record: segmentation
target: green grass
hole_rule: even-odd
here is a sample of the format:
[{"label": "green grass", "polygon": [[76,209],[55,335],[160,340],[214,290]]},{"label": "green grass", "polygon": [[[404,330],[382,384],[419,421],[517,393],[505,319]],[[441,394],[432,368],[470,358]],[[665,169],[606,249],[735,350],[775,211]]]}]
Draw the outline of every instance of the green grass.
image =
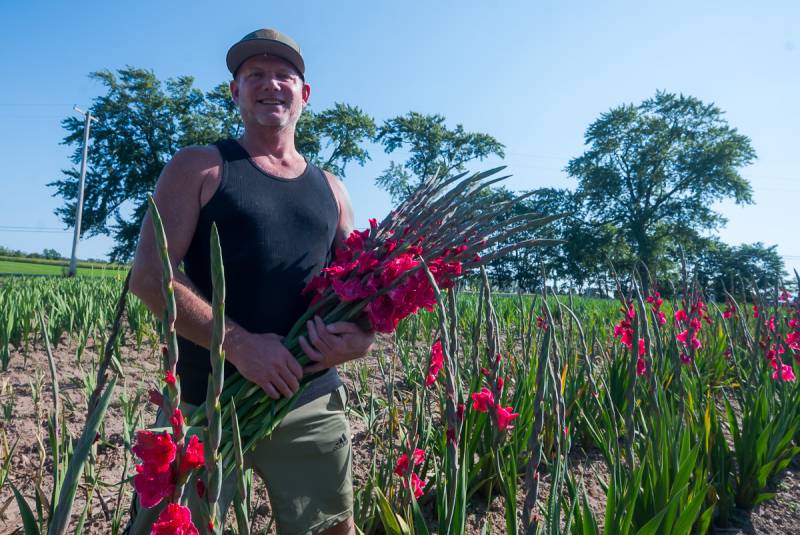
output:
[{"label": "green grass", "polygon": [[[0,262],[0,274],[48,275],[62,275],[66,273],[67,265],[34,263],[30,262],[2,259]],[[81,276],[124,276],[125,271],[117,268],[106,268],[78,267],[77,273]]]}]

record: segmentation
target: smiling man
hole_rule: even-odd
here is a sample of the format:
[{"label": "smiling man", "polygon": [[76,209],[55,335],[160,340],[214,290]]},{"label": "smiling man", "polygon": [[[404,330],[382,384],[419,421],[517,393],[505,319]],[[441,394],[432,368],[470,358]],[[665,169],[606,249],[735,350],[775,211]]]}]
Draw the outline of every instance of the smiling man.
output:
[{"label": "smiling man", "polygon": [[[210,255],[209,247],[211,223],[216,223],[220,237],[226,280],[226,329],[224,349],[228,363],[274,398],[294,395],[304,374],[327,370],[309,384],[281,425],[246,457],[246,462],[266,483],[279,534],[353,534],[350,431],[345,415],[346,392],[334,366],[368,354],[375,336],[346,321],[325,326],[318,317],[308,324],[309,337],[299,343],[314,364],[304,370],[280,341],[310,304],[301,289],[330,261],[332,249],[352,231],[353,215],[347,191],[337,178],[308,162],[295,148],[295,128],[310,95],[303,57],[296,41],[275,30],[263,29],[250,33],[230,48],[225,62],[233,77],[229,88],[245,125],[242,138],[223,140],[209,146],[184,148],[168,163],[158,181],[154,196],[164,222],[175,279],[180,356],[177,368],[186,409],[204,402],[210,370],[209,348],[212,329]],[[165,307],[160,287],[160,265],[150,219],[144,219],[131,277],[131,289],[160,317]],[[139,511],[129,527],[129,533],[148,533],[157,510]],[[223,512],[236,494],[232,478],[223,484]],[[194,512],[200,504],[193,485],[187,487],[189,506]]]}]

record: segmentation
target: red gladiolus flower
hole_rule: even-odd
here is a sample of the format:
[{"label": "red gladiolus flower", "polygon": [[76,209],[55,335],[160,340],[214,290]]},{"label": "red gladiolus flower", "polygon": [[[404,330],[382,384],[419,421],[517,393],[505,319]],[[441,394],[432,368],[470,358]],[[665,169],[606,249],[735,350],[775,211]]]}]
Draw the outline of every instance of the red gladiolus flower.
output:
[{"label": "red gladiolus flower", "polygon": [[430,363],[425,383],[426,386],[430,386],[434,384],[439,374],[443,367],[443,352],[440,338],[432,345],[431,350]]},{"label": "red gladiolus flower", "polygon": [[150,535],[198,535],[198,531],[192,522],[190,510],[186,507],[175,503],[170,503],[161,513],[155,523],[153,523]]},{"label": "red gladiolus flower", "polygon": [[148,393],[149,401],[159,407],[163,406],[164,399],[162,394],[158,390],[152,389]]},{"label": "red gladiolus flower", "polygon": [[472,393],[471,396],[473,403],[472,408],[480,412],[487,412],[494,404],[494,398],[492,392],[484,386],[481,391],[476,393]]},{"label": "red gladiolus flower", "polygon": [[502,392],[503,387],[504,385],[504,381],[502,377],[498,377],[497,379],[496,386],[497,391]]},{"label": "red gladiolus flower", "polygon": [[[422,480],[415,473],[411,473],[411,485],[413,493],[415,498],[421,497],[424,493],[424,489],[426,485],[426,482]],[[405,485],[405,478],[404,481],[404,487]]]},{"label": "red gladiolus flower", "polygon": [[184,426],[185,422],[181,411],[179,408],[174,410],[173,414],[170,419],[170,421],[173,431],[174,436],[180,439],[183,435]]},{"label": "red gladiolus flower", "polygon": [[165,373],[164,381],[169,385],[171,386],[175,386],[176,382],[176,378],[172,371],[168,370]]},{"label": "red gladiolus flower", "polygon": [[692,358],[686,353],[681,352],[679,356],[681,361],[684,365],[688,365],[692,362]]},{"label": "red gladiolus flower", "polygon": [[457,412],[456,414],[459,421],[463,421],[465,409],[465,407],[464,403],[459,403],[456,408]]},{"label": "red gladiolus flower", "polygon": [[723,354],[725,358],[729,360],[730,359],[732,358],[732,350],[729,348],[725,350],[725,351]]},{"label": "red gladiolus flower", "polygon": [[695,318],[692,318],[689,322],[689,327],[695,331],[699,331],[702,327],[702,323],[699,319]]},{"label": "red gladiolus flower", "polygon": [[187,475],[194,470],[204,465],[204,444],[198,439],[197,435],[192,435],[186,447],[186,449],[180,461],[179,474],[181,476]]},{"label": "red gladiolus flower", "polygon": [[144,462],[135,466],[137,473],[134,477],[134,486],[138,493],[142,506],[148,508],[153,507],[166,497],[171,496],[174,491],[175,484],[171,464],[174,460],[176,455],[176,447],[169,433],[154,433],[150,431],[138,431],[136,438],[136,443],[133,448],[133,452]]},{"label": "red gladiolus flower", "polygon": [[637,357],[636,372],[637,376],[641,376],[645,374],[646,374],[647,369],[645,360],[640,356],[641,357]]},{"label": "red gladiolus flower", "polygon": [[346,281],[339,279],[334,279],[331,285],[334,291],[339,297],[342,302],[349,302],[369,297],[375,289],[363,284],[359,278],[351,278]]},{"label": "red gladiolus flower", "polygon": [[666,324],[667,322],[666,316],[664,312],[660,311],[656,311],[656,318],[659,325],[662,326]]},{"label": "red gladiolus flower", "polygon": [[133,453],[137,455],[145,464],[154,465],[168,465],[175,459],[176,453],[176,447],[171,436],[167,433],[155,433],[151,431],[138,431],[136,435],[136,443],[132,449]]},{"label": "red gladiolus flower", "polygon": [[776,331],[776,320],[774,316],[771,316],[767,322],[765,322],[765,325],[771,333]]},{"label": "red gladiolus flower", "polygon": [[753,316],[754,318],[758,318],[759,316],[759,310],[757,305],[753,305],[752,309],[753,311]]},{"label": "red gladiolus flower", "polygon": [[681,321],[685,322],[688,318],[688,316],[685,310],[681,309],[677,310],[674,315],[676,321]]},{"label": "red gladiolus flower", "polygon": [[[408,454],[403,454],[398,459],[394,471],[395,474],[401,477],[405,477],[409,470],[409,459]],[[416,448],[412,454],[413,465],[416,466],[423,463],[425,458],[424,450]]]},{"label": "red gladiolus flower", "polygon": [[787,334],[785,338],[785,342],[789,348],[796,351],[800,351],[800,331],[794,331]]},{"label": "red gladiolus flower", "polygon": [[155,465],[143,463],[135,465],[136,473],[133,479],[134,488],[137,492],[141,505],[146,508],[151,508],[172,495],[175,489],[174,475],[169,464],[163,465]]},{"label": "red gladiolus flower", "polygon": [[697,350],[702,348],[702,344],[699,339],[697,339],[695,335],[691,337],[690,342],[693,348]]},{"label": "red gladiolus flower", "polygon": [[537,316],[536,320],[537,326],[541,329],[546,330],[547,328],[547,322],[545,318],[541,316]]},{"label": "red gladiolus flower", "polygon": [[199,497],[202,498],[204,497],[206,488],[204,482],[202,478],[198,477],[195,485],[196,491]]},{"label": "red gladiolus flower", "polygon": [[[781,367],[780,374],[781,380],[785,382],[795,382],[796,378],[791,365],[783,364]],[[773,379],[778,379],[778,370],[776,369],[772,376]]]},{"label": "red gladiolus flower", "polygon": [[689,333],[688,330],[684,330],[676,335],[676,339],[680,342],[685,346],[689,345],[688,344]]},{"label": "red gladiolus flower", "polygon": [[511,406],[504,408],[499,405],[495,406],[498,423],[498,427],[500,431],[507,429],[513,429],[513,426],[509,424],[511,421],[519,416],[519,413],[513,413],[513,407]]},{"label": "red gladiolus flower", "polygon": [[639,357],[643,356],[646,352],[645,341],[644,339],[639,339],[638,344],[638,353]]}]

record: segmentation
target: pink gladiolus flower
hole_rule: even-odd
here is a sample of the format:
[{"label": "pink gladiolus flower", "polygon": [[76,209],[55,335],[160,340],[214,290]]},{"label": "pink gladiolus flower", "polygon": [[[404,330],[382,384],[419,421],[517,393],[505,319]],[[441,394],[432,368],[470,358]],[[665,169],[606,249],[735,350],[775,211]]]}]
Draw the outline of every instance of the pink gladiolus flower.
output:
[{"label": "pink gladiolus flower", "polygon": [[153,523],[150,535],[198,535],[198,531],[192,522],[189,509],[176,503],[170,503],[161,513],[155,523]]},{"label": "pink gladiolus flower", "polygon": [[693,348],[697,350],[702,348],[702,344],[699,339],[695,338],[697,337],[693,335],[690,341]]},{"label": "pink gladiolus flower", "polygon": [[[796,378],[791,365],[783,364],[781,367],[781,380],[785,382],[795,382]],[[778,370],[776,370],[771,377],[774,379],[778,379]]]},{"label": "pink gladiolus flower", "polygon": [[197,435],[192,435],[190,438],[180,462],[179,472],[180,476],[187,475],[194,470],[204,465],[204,444],[198,439]]},{"label": "pink gladiolus flower", "polygon": [[646,353],[645,340],[643,339],[639,339],[638,344],[638,349],[639,353],[637,354],[641,357]]},{"label": "pink gladiolus flower", "polygon": [[440,338],[437,339],[432,346],[431,349],[430,363],[425,383],[426,386],[430,386],[435,383],[438,375],[443,367],[443,352]]},{"label": "pink gladiolus flower", "polygon": [[688,365],[692,362],[692,358],[686,353],[681,352],[679,356],[680,359],[683,365]]},{"label": "pink gladiolus flower", "polygon": [[637,376],[641,376],[646,374],[647,369],[645,360],[641,357],[637,357],[636,372]]},{"label": "pink gladiolus flower", "polygon": [[688,318],[688,316],[685,310],[681,309],[680,309],[675,312],[674,316],[676,321],[681,321],[685,322]]},{"label": "pink gladiolus flower", "polygon": [[661,326],[666,325],[667,321],[665,313],[661,311],[657,311],[656,314],[657,323]]},{"label": "pink gladiolus flower", "polygon": [[494,404],[494,398],[492,392],[484,386],[480,392],[472,393],[471,396],[473,403],[472,408],[479,412],[487,412]]},{"label": "pink gladiolus flower", "polygon": [[695,318],[692,318],[689,322],[689,327],[695,331],[699,331],[702,327],[702,323],[699,319]]},{"label": "pink gladiolus flower", "polygon": [[513,413],[513,407],[511,406],[504,408],[498,404],[495,408],[498,421],[498,427],[500,431],[507,429],[513,429],[513,426],[509,425],[511,421],[519,416],[519,413]]}]

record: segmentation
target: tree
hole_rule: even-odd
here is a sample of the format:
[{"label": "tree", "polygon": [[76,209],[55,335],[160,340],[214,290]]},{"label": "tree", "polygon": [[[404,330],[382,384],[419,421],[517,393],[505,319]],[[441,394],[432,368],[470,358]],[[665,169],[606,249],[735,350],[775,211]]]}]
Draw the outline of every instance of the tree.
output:
[{"label": "tree", "polygon": [[[105,85],[106,95],[95,98],[90,111],[99,121],[92,126],[81,232],[89,236],[101,234],[113,236],[116,243],[109,256],[112,261],[127,261],[132,257],[146,208],[146,196],[152,190],[166,162],[182,147],[208,144],[222,138],[238,137],[242,131],[240,116],[231,99],[228,83],[221,83],[206,93],[195,87],[193,77],[183,76],[162,82],[149,70],[127,67],[114,73],[106,70],[93,73],[89,76]],[[338,103],[334,108],[316,115],[307,109],[298,124],[297,147],[311,162],[320,162],[343,177],[346,163],[354,160],[362,164],[369,156],[360,144],[374,135],[374,122],[357,108]],[[55,212],[67,226],[74,225],[83,132],[83,119],[70,116],[61,123],[68,133],[63,143],[75,148],[71,158],[75,167],[62,171],[63,177],[49,184],[65,202]],[[322,153],[323,144],[330,153],[326,158]]]},{"label": "tree", "polygon": [[42,253],[42,257],[46,259],[61,259],[63,258],[61,254],[56,250],[51,248],[45,248]]},{"label": "tree", "polygon": [[702,252],[697,255],[694,268],[699,284],[716,299],[723,300],[726,291],[738,295],[745,295],[754,289],[770,291],[782,286],[786,275],[783,260],[777,251],[777,246],[766,246],[760,242],[735,246],[730,246],[716,239],[710,239]]},{"label": "tree", "polygon": [[378,131],[376,141],[383,145],[387,154],[400,149],[408,150],[408,158],[402,165],[392,161],[390,165],[376,181],[377,185],[389,192],[395,205],[406,198],[425,178],[438,173],[445,175],[465,170],[465,164],[475,159],[482,160],[492,155],[504,157],[504,145],[488,134],[466,132],[461,124],[450,130],[445,124],[445,118],[440,115],[424,115],[417,112],[410,112],[403,116],[399,116],[386,120]]},{"label": "tree", "polygon": [[601,115],[586,131],[585,143],[590,147],[583,155],[570,161],[566,169],[570,176],[578,180],[578,199],[590,223],[597,228],[612,224],[638,259],[653,273],[665,267],[665,254],[668,247],[694,240],[704,231],[714,230],[724,224],[725,218],[711,207],[716,200],[733,199],[738,205],[752,202],[750,184],[739,173],[740,168],[751,163],[756,156],[749,139],[727,124],[721,110],[713,104],[706,104],[693,97],[657,91],[656,96],[637,105],[622,105]]}]

